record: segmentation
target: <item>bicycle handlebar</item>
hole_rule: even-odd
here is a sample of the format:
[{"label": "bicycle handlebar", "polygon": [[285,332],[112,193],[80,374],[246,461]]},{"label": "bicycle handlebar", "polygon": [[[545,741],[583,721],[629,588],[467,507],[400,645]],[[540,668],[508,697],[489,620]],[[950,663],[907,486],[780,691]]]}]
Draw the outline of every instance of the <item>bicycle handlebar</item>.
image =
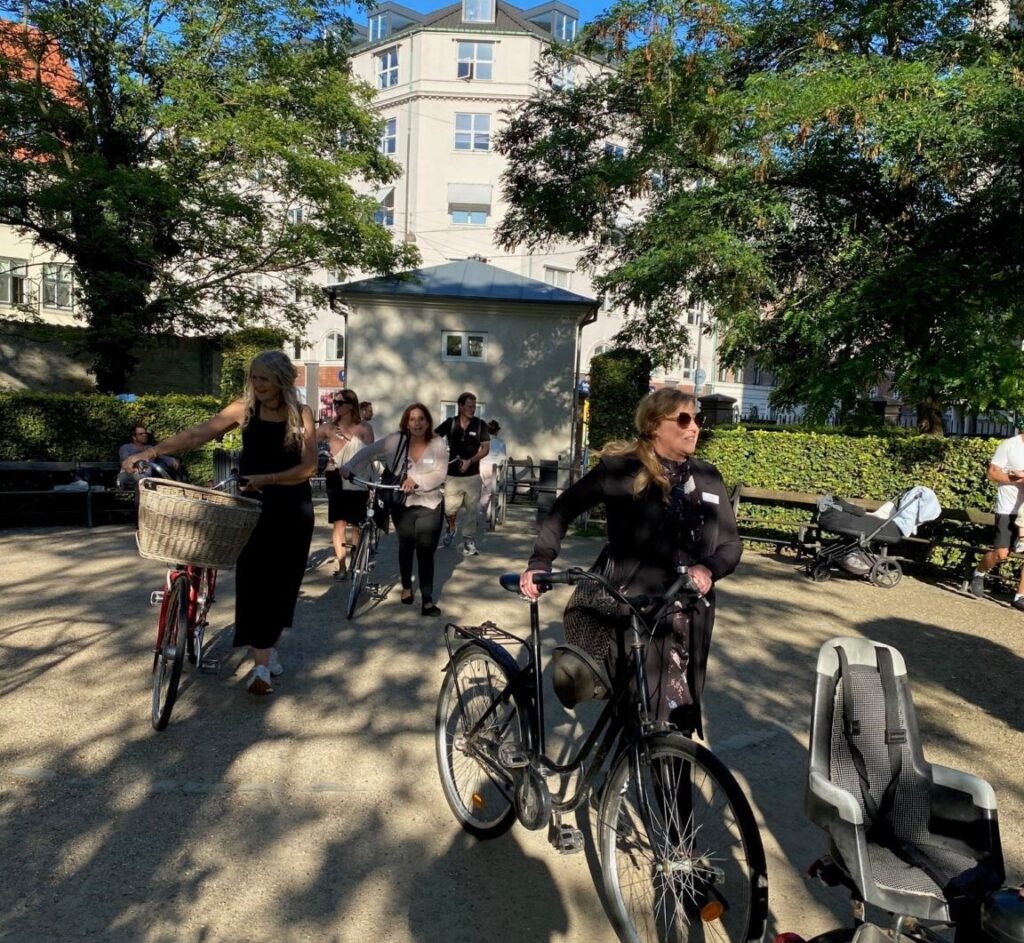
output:
[{"label": "bicycle handlebar", "polygon": [[[156,476],[168,480],[174,480],[167,469],[156,461],[141,459],[135,462],[135,467],[152,470]],[[228,486],[236,484],[243,489],[248,483],[248,479],[240,475],[237,468],[233,468],[227,478],[212,486],[212,490],[220,490]]]},{"label": "bicycle handlebar", "polygon": [[534,572],[533,577],[534,584],[544,590],[556,584],[566,584],[573,585],[585,581],[597,582],[617,601],[624,605],[640,617],[640,610],[649,609],[660,601],[660,605],[651,619],[655,622],[663,617],[675,602],[684,597],[702,602],[705,607],[711,606],[691,576],[686,566],[678,566],[676,570],[677,577],[661,597],[652,597],[643,594],[630,597],[625,596],[601,574],[577,568],[572,568],[558,572]]}]

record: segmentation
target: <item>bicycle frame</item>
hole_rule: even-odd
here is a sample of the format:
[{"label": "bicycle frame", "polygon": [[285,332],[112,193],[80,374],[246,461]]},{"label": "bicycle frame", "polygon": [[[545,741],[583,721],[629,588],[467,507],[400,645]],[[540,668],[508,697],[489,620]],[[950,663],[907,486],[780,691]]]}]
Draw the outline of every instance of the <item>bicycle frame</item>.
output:
[{"label": "bicycle frame", "polygon": [[[450,664],[455,655],[451,642],[452,631],[495,658],[509,674],[510,682],[497,701],[465,734],[470,740],[487,722],[498,705],[516,698],[529,718],[527,729],[528,742],[523,745],[531,763],[536,763],[544,773],[566,776],[584,768],[574,793],[568,797],[552,797],[552,808],[557,813],[571,812],[579,807],[592,790],[595,779],[609,754],[624,731],[632,742],[639,742],[642,733],[653,732],[657,726],[651,721],[648,709],[649,691],[644,659],[643,623],[635,612],[631,615],[628,669],[618,673],[610,696],[598,719],[576,754],[563,764],[546,755],[544,699],[541,670],[540,627],[538,600],[531,600],[529,641],[493,626],[482,632],[474,633],[475,627],[446,626],[445,639]],[[525,647],[528,653],[526,665],[522,667],[499,640],[516,643]],[[630,702],[636,708],[636,724],[632,725],[628,722]],[[466,715],[462,691],[455,675],[456,693]],[[487,763],[497,762],[492,757],[482,756]],[[596,749],[592,762],[588,762]]]}]

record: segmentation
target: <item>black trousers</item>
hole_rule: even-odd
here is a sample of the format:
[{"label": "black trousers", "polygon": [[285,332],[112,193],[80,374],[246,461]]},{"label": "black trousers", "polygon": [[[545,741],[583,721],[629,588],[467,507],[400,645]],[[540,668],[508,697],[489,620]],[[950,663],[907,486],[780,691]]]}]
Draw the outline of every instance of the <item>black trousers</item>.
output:
[{"label": "black trousers", "polygon": [[422,602],[433,601],[434,581],[434,557],[439,539],[442,523],[442,507],[428,508],[417,506],[397,508],[392,512],[399,543],[399,564],[402,589],[411,589],[414,554],[417,561]]}]

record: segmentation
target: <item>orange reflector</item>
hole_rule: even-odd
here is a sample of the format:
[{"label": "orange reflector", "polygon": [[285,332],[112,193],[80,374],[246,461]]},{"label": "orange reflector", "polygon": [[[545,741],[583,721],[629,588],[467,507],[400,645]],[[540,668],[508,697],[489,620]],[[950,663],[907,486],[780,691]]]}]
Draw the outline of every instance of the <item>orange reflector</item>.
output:
[{"label": "orange reflector", "polygon": [[720,919],[724,912],[724,907],[720,901],[710,901],[701,908],[700,913],[702,921],[706,922],[710,922]]},{"label": "orange reflector", "polygon": [[478,793],[474,793],[471,800],[474,808],[479,810],[483,808],[485,803],[483,797]]}]

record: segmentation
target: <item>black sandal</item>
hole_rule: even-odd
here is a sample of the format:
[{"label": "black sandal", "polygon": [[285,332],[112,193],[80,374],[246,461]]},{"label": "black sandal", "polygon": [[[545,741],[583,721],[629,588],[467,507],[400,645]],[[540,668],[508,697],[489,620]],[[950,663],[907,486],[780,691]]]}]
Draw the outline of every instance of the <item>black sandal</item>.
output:
[{"label": "black sandal", "polygon": [[433,616],[435,617],[441,615],[441,611],[437,605],[431,601],[423,601],[421,612],[423,616]]},{"label": "black sandal", "polygon": [[414,602],[414,594],[413,590],[409,589],[403,589],[401,592],[401,601],[403,604],[410,605]]}]

